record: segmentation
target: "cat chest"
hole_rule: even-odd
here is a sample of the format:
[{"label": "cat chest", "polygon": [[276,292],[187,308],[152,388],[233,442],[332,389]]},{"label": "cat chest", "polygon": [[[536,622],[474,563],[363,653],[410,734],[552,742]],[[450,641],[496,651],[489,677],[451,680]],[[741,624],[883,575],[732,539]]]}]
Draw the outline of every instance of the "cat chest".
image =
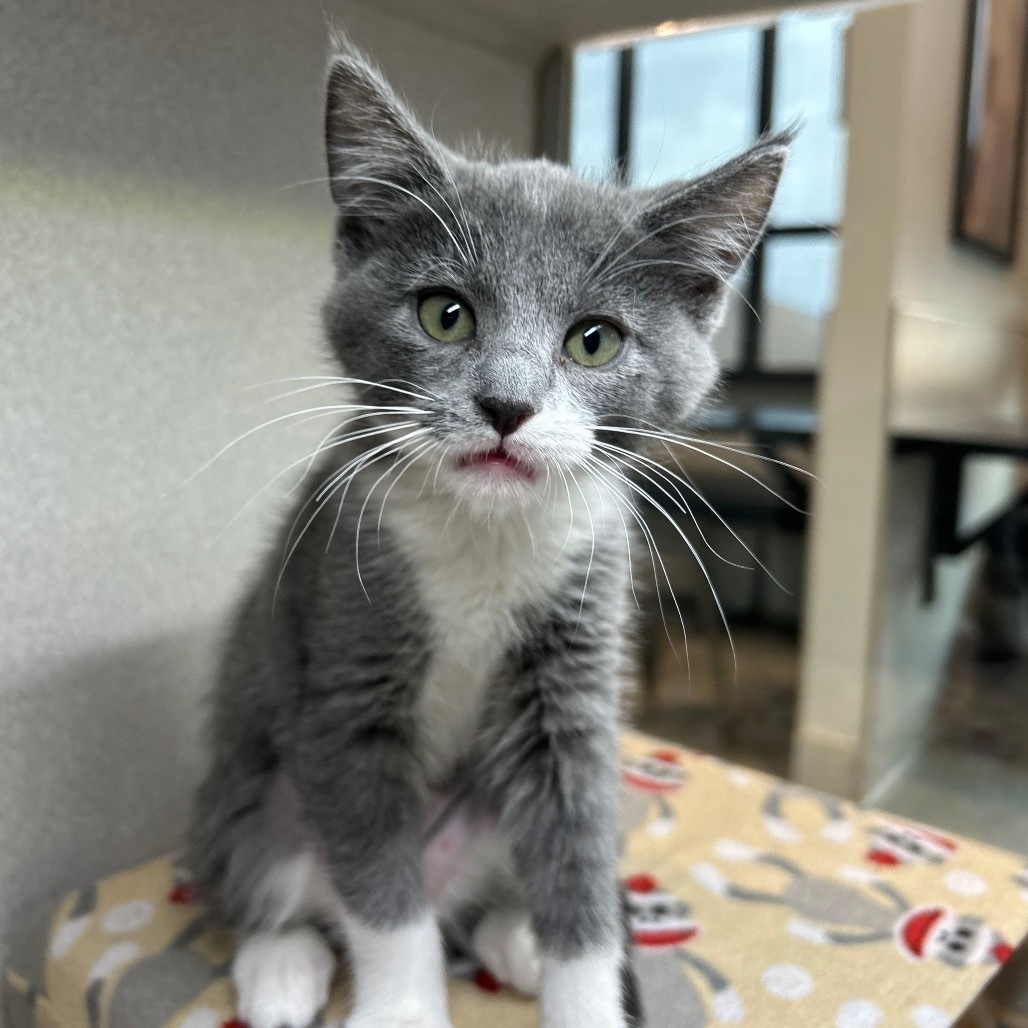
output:
[{"label": "cat chest", "polygon": [[456,761],[471,748],[489,687],[517,635],[516,612],[527,597],[509,581],[497,580],[494,569],[476,568],[472,562],[462,563],[433,569],[422,577],[422,592],[431,627],[431,654],[421,695],[420,723],[423,748],[430,776],[441,780]]}]

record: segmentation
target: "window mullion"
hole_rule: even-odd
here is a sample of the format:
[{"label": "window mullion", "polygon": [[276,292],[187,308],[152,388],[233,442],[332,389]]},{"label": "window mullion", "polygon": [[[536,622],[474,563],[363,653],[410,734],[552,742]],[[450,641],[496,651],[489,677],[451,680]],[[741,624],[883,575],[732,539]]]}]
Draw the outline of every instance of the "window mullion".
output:
[{"label": "window mullion", "polygon": [[[754,375],[760,371],[761,319],[764,307],[764,279],[765,245],[763,240],[755,250],[750,260],[750,273],[748,295],[749,308],[746,313],[746,327],[740,371]],[[775,27],[771,26],[762,33],[759,105],[757,123],[760,134],[770,131],[773,113],[774,66],[775,58]]]},{"label": "window mullion", "polygon": [[617,173],[619,180],[625,183],[630,182],[630,158],[634,77],[634,63],[635,49],[631,45],[620,50],[619,63],[618,100],[616,112],[616,151]]}]

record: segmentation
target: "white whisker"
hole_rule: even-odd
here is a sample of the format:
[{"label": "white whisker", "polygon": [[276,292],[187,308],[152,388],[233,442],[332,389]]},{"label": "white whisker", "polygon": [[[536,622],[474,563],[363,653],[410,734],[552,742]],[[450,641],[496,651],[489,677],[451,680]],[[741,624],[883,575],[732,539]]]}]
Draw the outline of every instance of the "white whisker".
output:
[{"label": "white whisker", "polygon": [[[676,597],[672,581],[649,527],[632,502],[618,496],[618,492],[615,488],[612,492],[616,502],[623,502],[629,513],[638,525],[642,533],[650,555],[654,578],[655,593],[665,633],[673,652],[677,652],[667,623],[657,570],[658,563],[668,588],[668,595],[675,608],[681,628],[689,677],[691,682],[691,665],[688,648],[688,635],[682,613]],[[623,475],[614,467],[607,465],[593,457],[588,457],[585,462],[605,472],[612,472],[618,480],[626,481]]]},{"label": "white whisker", "polygon": [[434,216],[451,240],[465,264],[471,266],[473,262],[470,256],[436,209],[423,198],[413,191],[394,182],[376,177],[352,175],[338,175],[332,177],[333,181],[365,182],[393,189],[408,196],[420,204]]},{"label": "white whisker", "polygon": [[621,478],[633,492],[664,516],[667,521],[686,544],[707,582],[725,628],[733,655],[733,660],[737,672],[738,664],[734,641],[726,614],[713,582],[705,565],[692,542],[668,511],[644,489],[626,476],[618,472]]},{"label": "white whisker", "polygon": [[[707,452],[694,443],[686,440],[685,438],[672,435],[647,432],[622,426],[598,426],[595,431],[602,432],[616,432],[650,438],[659,441],[667,441],[691,450],[732,469],[753,481],[770,494],[787,506],[801,514],[808,514],[805,510],[797,506],[780,494],[763,480],[728,460]],[[748,456],[752,454],[743,454]]]},{"label": "white whisker", "polygon": [[[619,447],[597,442],[596,446],[613,460],[621,464],[628,470],[641,476],[655,488],[659,490],[684,514],[691,519],[701,539],[711,553],[720,560],[729,565],[738,569],[752,571],[752,567],[734,562],[715,549],[706,536],[688,502],[677,485],[677,478],[657,462]],[[675,491],[677,497],[649,474],[648,468],[665,479]]]},{"label": "white whisker", "polygon": [[306,478],[320,454],[341,446],[348,445],[359,440],[398,429],[417,426],[417,422],[410,421],[347,434],[328,445],[328,440],[337,432],[351,422],[374,416],[370,414],[362,414],[333,427],[331,431],[325,435],[312,452],[294,461],[278,473],[249,499],[239,511],[219,532],[215,539],[219,538],[248,510],[251,505],[280,479],[301,464],[306,463],[307,467],[294,485],[289,488],[288,493],[295,492]]}]

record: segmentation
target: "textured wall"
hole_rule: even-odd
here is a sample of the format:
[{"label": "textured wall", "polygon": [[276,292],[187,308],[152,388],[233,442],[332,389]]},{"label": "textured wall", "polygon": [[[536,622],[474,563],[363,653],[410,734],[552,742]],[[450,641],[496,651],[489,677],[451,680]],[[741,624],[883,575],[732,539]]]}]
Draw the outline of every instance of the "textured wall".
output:
[{"label": "textured wall", "polygon": [[[73,5],[45,0],[13,0],[0,6],[0,641],[0,961],[19,915],[88,877],[174,845],[183,827],[186,791],[197,770],[197,707],[210,674],[211,642],[265,534],[275,489],[227,532],[218,533],[259,487],[304,450],[312,431],[263,433],[185,485],[185,479],[224,443],[268,415],[246,385],[319,370],[317,304],[327,282],[330,215],[323,184],[280,188],[322,175],[320,85],[327,32],[319,0],[119,0]],[[526,150],[531,136],[531,70],[355,6],[333,9],[447,139],[476,131]]]}]

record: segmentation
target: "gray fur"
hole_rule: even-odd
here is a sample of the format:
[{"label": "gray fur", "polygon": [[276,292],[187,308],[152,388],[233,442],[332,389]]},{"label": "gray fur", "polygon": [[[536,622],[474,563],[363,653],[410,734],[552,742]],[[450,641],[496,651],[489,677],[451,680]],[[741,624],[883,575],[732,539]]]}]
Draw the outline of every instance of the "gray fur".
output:
[{"label": "gray fur", "polygon": [[[361,469],[358,458],[391,437],[382,435],[332,448],[251,588],[227,642],[211,723],[212,765],[197,799],[190,860],[204,894],[227,920],[243,929],[278,925],[262,897],[262,883],[290,854],[316,852],[346,908],[371,926],[398,926],[424,910],[420,846],[426,800],[461,772],[469,803],[492,818],[510,848],[516,879],[496,889],[528,904],[543,952],[570,958],[621,940],[617,884],[616,757],[619,699],[628,653],[628,569],[622,525],[558,555],[550,581],[510,613],[510,637],[491,672],[474,733],[442,773],[427,771],[418,705],[434,657],[436,615],[419,587],[424,569],[401,530],[403,512],[447,509],[473,532],[516,533],[523,522],[544,527],[590,476],[589,451],[595,428],[651,424],[675,429],[695,410],[714,383],[718,369],[707,340],[722,315],[724,284],[759,239],[785,158],[787,138],[771,139],[697,182],[641,191],[584,182],[567,169],[544,161],[483,161],[453,154],[428,137],[368,63],[343,43],[331,61],[326,128],[332,191],[339,213],[334,252],[336,279],[323,311],[327,339],[344,372],[354,377],[358,404],[411,405],[429,457],[383,500],[397,473],[417,461],[414,443]],[[457,488],[448,455],[467,441],[497,443],[478,404],[492,396],[542,412],[557,410],[571,428],[544,455],[546,487],[536,484],[531,498]],[[466,344],[440,344],[419,328],[416,305],[420,291],[443,286],[473,306],[478,332]],[[561,350],[569,328],[591,314],[621,326],[627,342],[616,361],[595,370],[572,363]],[[334,472],[348,492],[340,507],[318,491]],[[326,912],[301,906],[289,918],[321,922]],[[606,436],[635,452],[637,436]],[[385,413],[362,424],[389,425]]]}]

